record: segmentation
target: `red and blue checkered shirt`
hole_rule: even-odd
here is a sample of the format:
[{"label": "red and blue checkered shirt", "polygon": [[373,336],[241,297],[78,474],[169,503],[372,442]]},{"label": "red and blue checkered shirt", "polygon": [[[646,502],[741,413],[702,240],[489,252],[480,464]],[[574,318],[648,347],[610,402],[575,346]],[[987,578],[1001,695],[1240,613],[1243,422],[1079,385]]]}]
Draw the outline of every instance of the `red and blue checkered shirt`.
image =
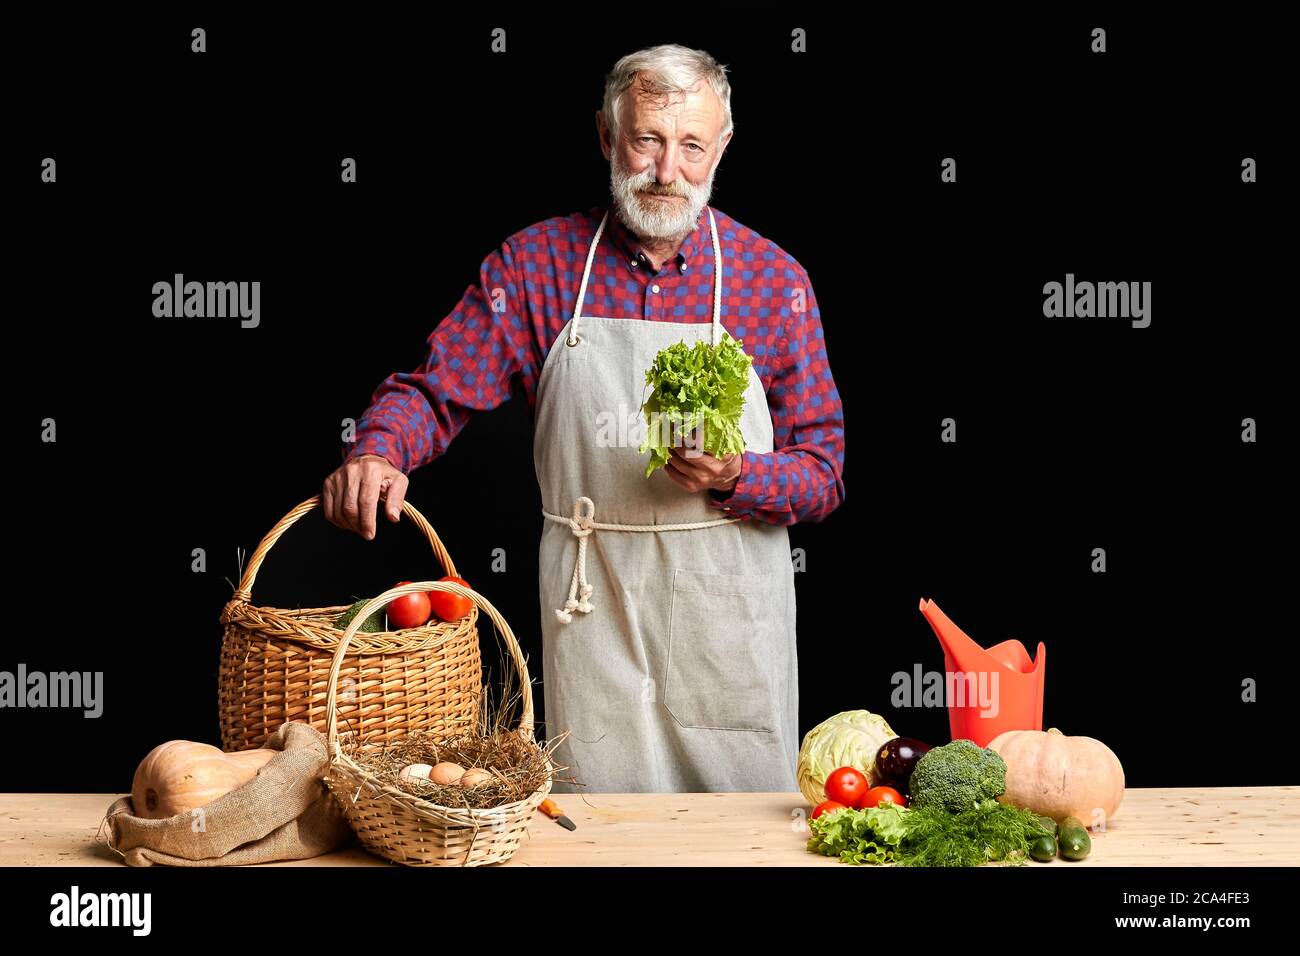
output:
[{"label": "red and blue checkered shirt", "polygon": [[[458,305],[427,337],[428,355],[418,370],[390,375],[377,388],[343,457],[380,454],[405,473],[437,459],[474,413],[498,407],[519,387],[532,408],[544,359],[572,314],[588,250],[605,209],[546,219],[511,236],[482,262],[477,283],[468,287]],[[742,341],[766,393],[774,428],[774,452],[744,452],[739,478],[731,493],[711,492],[713,507],[780,526],[823,519],[843,501],[844,432],[842,407],[828,361],[818,306],[806,270],[780,247],[715,208],[724,282],[720,319],[730,335]],[[636,239],[611,212],[591,272],[582,313],[607,317],[688,323],[710,321],[713,304],[713,254],[707,212],[674,258],[655,271]]]}]

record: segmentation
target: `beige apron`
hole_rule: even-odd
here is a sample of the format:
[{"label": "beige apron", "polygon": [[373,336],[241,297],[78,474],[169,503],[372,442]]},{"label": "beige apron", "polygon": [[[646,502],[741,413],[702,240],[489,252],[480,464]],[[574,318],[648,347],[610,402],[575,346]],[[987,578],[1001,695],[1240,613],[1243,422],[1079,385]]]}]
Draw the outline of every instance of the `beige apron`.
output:
[{"label": "beige apron", "polygon": [[[722,262],[713,212],[708,210],[714,255],[714,320],[690,324],[580,315],[592,264],[608,215],[601,222],[588,253],[574,315],[553,343],[540,376],[536,402],[535,463],[545,517],[539,552],[546,735],[570,734],[555,755],[579,787],[557,782],[555,792],[797,791],[798,695],[793,572],[787,529],[755,520],[739,521],[710,506],[708,492],[688,493],[660,470],[644,478],[648,456],[638,450],[646,428],[640,407],[646,392],[645,374],[659,350],[679,341],[719,340]],[[762,384],[751,367],[741,428],[749,451],[772,452],[773,428]]]}]

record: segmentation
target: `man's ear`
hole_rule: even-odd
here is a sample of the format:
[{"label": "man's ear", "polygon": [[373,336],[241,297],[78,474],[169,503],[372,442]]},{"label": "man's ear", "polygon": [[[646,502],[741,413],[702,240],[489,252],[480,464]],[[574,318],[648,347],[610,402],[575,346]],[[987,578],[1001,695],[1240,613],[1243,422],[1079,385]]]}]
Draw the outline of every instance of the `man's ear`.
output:
[{"label": "man's ear", "polygon": [[734,130],[727,133],[725,137],[721,140],[720,148],[719,152],[721,156],[725,151],[734,134]]},{"label": "man's ear", "polygon": [[606,161],[610,161],[612,156],[612,142],[610,132],[604,117],[603,110],[597,110],[596,115],[598,136],[602,152]]}]

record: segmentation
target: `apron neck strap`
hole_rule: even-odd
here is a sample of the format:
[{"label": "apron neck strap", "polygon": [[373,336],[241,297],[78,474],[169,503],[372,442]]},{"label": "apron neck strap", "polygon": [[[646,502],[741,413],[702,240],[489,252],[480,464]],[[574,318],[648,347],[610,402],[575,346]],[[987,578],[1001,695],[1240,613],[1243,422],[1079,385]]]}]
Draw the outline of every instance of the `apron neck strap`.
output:
[{"label": "apron neck strap", "polygon": [[[711,336],[713,346],[720,344],[722,327],[720,319],[722,284],[721,264],[722,260],[716,226],[716,222],[712,208],[708,207],[709,224],[714,258],[713,309],[711,324]],[[577,345],[579,340],[577,332],[594,257],[610,212],[606,209],[588,251],[574,312],[569,328],[567,343],[570,347]]]},{"label": "apron neck strap", "polygon": [[714,255],[714,275],[713,280],[714,302],[711,333],[713,347],[720,345],[722,328],[720,318],[722,279],[722,260],[713,209],[709,206],[708,210],[710,230]]},{"label": "apron neck strap", "polygon": [[575,307],[574,314],[570,325],[567,343],[571,347],[577,345],[579,340],[577,330],[581,315],[581,309],[584,301],[594,256],[604,230],[609,214],[608,210],[606,210],[595,234],[588,252]]}]

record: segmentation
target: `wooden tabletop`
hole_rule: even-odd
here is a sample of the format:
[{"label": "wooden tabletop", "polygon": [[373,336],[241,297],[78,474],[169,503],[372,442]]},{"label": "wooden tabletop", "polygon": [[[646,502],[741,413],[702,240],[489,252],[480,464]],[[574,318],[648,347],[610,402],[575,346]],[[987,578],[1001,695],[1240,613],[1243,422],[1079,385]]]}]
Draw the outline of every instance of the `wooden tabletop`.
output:
[{"label": "wooden tabletop", "polygon": [[[806,851],[805,801],[797,794],[769,793],[719,794],[557,794],[556,801],[578,826],[572,833],[538,813],[523,846],[507,866],[839,866],[838,861]],[[1092,855],[1080,863],[1052,862],[1049,870],[1080,866],[1216,866],[1295,865],[1300,862],[1300,787],[1259,788],[1129,789],[1106,833],[1094,833]],[[0,794],[0,866],[120,866],[118,855],[95,841],[105,811],[118,794]],[[392,865],[356,847],[306,861],[279,865]]]}]

